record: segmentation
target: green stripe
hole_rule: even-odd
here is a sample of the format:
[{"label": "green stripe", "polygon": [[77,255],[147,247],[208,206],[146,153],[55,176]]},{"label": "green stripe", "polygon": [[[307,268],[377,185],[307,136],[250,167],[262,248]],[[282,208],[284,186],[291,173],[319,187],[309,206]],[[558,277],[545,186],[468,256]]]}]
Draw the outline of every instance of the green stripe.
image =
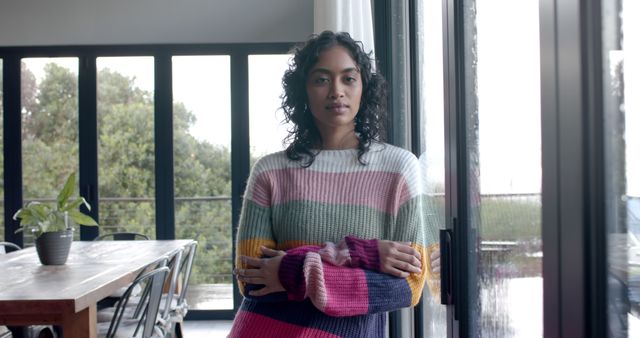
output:
[{"label": "green stripe", "polygon": [[[270,208],[262,207],[249,200],[245,201],[245,205],[241,217],[241,223],[246,225],[239,233],[239,240],[255,238],[272,238],[279,243],[287,241],[301,241],[318,244],[328,241],[336,243],[348,235],[354,235],[360,238],[368,239],[372,238],[387,239],[398,241],[414,241],[423,246],[437,242],[438,231],[432,216],[423,211],[422,217],[419,217],[420,206],[424,211],[423,196],[419,196],[408,201],[401,207],[396,217],[369,207],[358,205],[341,205],[304,201],[293,201]],[[428,223],[434,229],[425,229],[427,234],[417,234],[421,221],[425,227]]]},{"label": "green stripe", "polygon": [[336,243],[348,235],[353,235],[363,238],[384,238],[389,235],[385,232],[385,224],[394,223],[394,217],[369,207],[357,205],[340,205],[305,201],[293,201],[273,207],[274,230],[278,242],[297,240],[319,244],[329,241]]},{"label": "green stripe", "polygon": [[243,240],[257,238],[264,238],[271,239],[273,238],[271,224],[270,208],[263,207],[250,200],[245,200],[240,217],[240,228],[238,232],[238,240]]}]

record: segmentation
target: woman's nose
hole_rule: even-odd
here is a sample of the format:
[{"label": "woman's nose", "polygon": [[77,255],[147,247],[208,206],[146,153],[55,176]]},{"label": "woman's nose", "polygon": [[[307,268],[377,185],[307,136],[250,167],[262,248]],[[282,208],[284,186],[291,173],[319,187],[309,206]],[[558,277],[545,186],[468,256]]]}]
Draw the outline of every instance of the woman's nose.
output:
[{"label": "woman's nose", "polygon": [[337,81],[332,84],[331,89],[329,94],[330,98],[334,99],[339,98],[344,96],[344,90],[339,82],[338,83]]}]

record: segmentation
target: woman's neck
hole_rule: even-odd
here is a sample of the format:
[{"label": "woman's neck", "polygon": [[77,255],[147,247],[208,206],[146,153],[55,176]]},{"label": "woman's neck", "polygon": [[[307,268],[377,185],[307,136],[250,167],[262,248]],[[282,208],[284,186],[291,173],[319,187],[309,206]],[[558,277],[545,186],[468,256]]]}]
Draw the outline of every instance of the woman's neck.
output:
[{"label": "woman's neck", "polygon": [[358,148],[359,140],[354,130],[350,130],[345,132],[324,133],[328,135],[322,135],[322,150],[332,150],[353,149]]}]

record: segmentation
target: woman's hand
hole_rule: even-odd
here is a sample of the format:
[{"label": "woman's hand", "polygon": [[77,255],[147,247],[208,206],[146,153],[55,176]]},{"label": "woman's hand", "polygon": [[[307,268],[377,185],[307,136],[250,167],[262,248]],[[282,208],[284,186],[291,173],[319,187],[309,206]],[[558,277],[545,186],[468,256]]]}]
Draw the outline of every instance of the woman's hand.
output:
[{"label": "woman's hand", "polygon": [[408,277],[412,273],[421,273],[421,256],[419,252],[410,246],[410,243],[406,242],[397,242],[385,240],[378,240],[378,248],[380,260],[380,271],[397,277],[404,278]]},{"label": "woman's hand", "polygon": [[241,256],[241,260],[246,264],[247,269],[235,269],[234,273],[240,281],[250,284],[255,284],[264,285],[262,289],[250,291],[248,295],[255,296],[262,296],[276,292],[285,291],[280,282],[278,274],[280,263],[286,252],[272,249],[261,246],[261,252],[267,258],[254,258],[246,256]]}]

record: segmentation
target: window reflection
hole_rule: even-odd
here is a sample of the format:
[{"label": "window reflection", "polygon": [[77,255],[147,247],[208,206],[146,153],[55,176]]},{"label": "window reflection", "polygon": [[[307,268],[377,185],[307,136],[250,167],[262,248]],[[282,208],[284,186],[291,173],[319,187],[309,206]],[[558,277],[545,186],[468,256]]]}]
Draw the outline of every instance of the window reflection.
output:
[{"label": "window reflection", "polygon": [[636,1],[624,0],[620,2],[605,2],[603,13],[603,54],[604,66],[603,73],[605,137],[605,189],[607,204],[606,217],[608,233],[608,291],[609,337],[635,337],[640,335],[640,175],[640,156],[640,103],[637,93],[640,88],[640,7]]},{"label": "window reflection", "polygon": [[468,236],[472,252],[469,258],[469,292],[471,320],[471,335],[491,337],[542,337],[542,266],[541,215],[540,66],[538,1],[499,2],[488,0],[467,1],[464,6],[465,44],[465,108],[467,129],[468,197]]},{"label": "window reflection", "polygon": [[[420,50],[418,62],[418,71],[420,91],[419,104],[421,108],[421,154],[420,158],[426,190],[427,226],[439,228],[445,228],[445,175],[444,98],[442,22],[442,2],[438,1],[417,2],[417,8],[419,20],[416,29],[417,43]],[[446,337],[446,307],[440,304],[438,297],[433,295],[425,288],[423,295],[424,316],[423,321],[425,337]]]}]

